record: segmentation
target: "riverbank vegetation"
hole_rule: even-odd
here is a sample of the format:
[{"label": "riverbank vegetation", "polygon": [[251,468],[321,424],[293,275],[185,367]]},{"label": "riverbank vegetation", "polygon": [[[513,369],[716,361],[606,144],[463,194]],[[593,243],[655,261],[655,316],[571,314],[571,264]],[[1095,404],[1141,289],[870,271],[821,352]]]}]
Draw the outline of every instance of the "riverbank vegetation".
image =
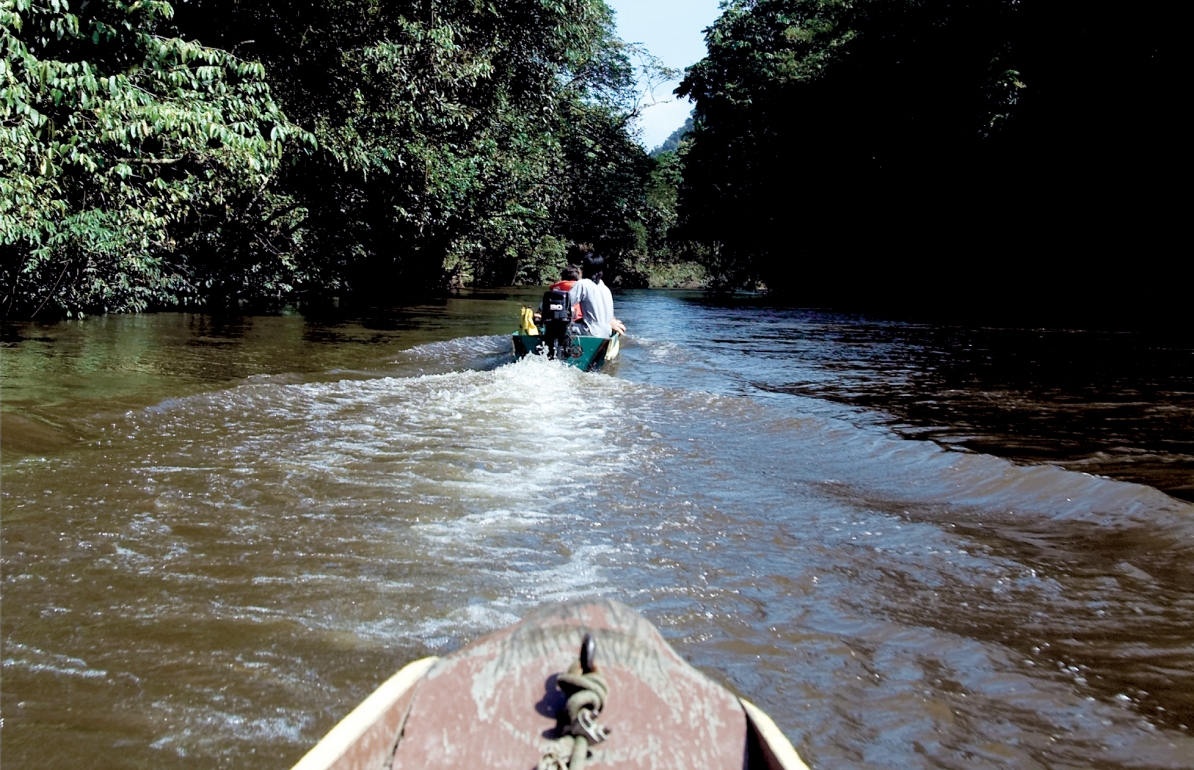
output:
[{"label": "riverbank vegetation", "polygon": [[657,165],[633,139],[633,118],[638,108],[635,63],[649,75],[662,69],[649,56],[615,37],[610,9],[598,0],[526,0],[489,4],[445,0],[309,2],[206,0],[88,0],[16,0],[3,6],[0,122],[3,126],[0,299],[5,316],[133,310],[350,294],[371,300],[459,285],[497,285],[555,278],[571,243],[587,243],[624,258],[630,277],[669,216],[647,198]]},{"label": "riverbank vegetation", "polygon": [[973,292],[958,291],[957,261],[982,266],[973,281],[1006,287],[1069,271],[1090,255],[1163,250],[1176,220],[1177,120],[1176,11],[1149,6],[1145,33],[1126,33],[1116,15],[1089,5],[987,0],[961,6],[941,0],[731,0],[706,34],[708,55],[687,71],[678,93],[694,102],[694,119],[649,156],[635,140],[642,77],[668,74],[648,54],[616,38],[611,10],[600,0],[430,0],[303,2],[272,0],[5,0],[0,9],[0,312],[11,317],[312,300],[346,295],[370,302],[453,287],[537,283],[555,277],[573,244],[591,244],[609,256],[620,285],[756,287],[821,302],[857,299],[864,305],[953,278],[953,296],[970,302]]},{"label": "riverbank vegetation", "polygon": [[[1180,77],[1177,7],[1149,3],[1127,28],[1122,14],[1107,3],[983,0],[962,4],[941,0],[734,0],[706,33],[708,56],[688,70],[679,92],[695,101],[695,124],[684,159],[680,225],[682,238],[707,245],[708,267],[732,286],[760,281],[797,299],[870,307],[924,300],[932,304],[1004,303],[1029,298],[1068,304],[1096,283],[1106,294],[1090,301],[1112,307],[1132,297],[1127,284],[1163,282],[1165,256],[1175,239],[1178,142]],[[1097,256],[1117,263],[1110,272],[1096,267]],[[1121,264],[1126,254],[1144,261],[1128,267]]]}]

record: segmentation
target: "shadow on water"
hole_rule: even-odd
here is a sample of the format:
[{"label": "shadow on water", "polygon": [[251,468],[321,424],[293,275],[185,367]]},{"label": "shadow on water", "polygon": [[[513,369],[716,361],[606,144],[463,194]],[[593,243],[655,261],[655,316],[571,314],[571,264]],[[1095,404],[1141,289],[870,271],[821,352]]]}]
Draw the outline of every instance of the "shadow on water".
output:
[{"label": "shadow on water", "polygon": [[726,321],[725,333],[718,338],[746,355],[763,359],[792,358],[814,370],[813,376],[783,381],[771,371],[754,383],[762,390],[811,396],[875,410],[885,415],[884,422],[904,437],[934,441],[950,449],[990,454],[1025,463],[1049,463],[1080,471],[1153,486],[1182,499],[1194,501],[1194,333],[1182,327],[1109,329],[1098,326],[1068,327],[1049,315],[1040,319],[1047,325],[1027,327],[996,317],[1003,325],[960,325],[955,317],[939,318],[933,323],[775,307],[763,299],[728,301],[690,299]]}]

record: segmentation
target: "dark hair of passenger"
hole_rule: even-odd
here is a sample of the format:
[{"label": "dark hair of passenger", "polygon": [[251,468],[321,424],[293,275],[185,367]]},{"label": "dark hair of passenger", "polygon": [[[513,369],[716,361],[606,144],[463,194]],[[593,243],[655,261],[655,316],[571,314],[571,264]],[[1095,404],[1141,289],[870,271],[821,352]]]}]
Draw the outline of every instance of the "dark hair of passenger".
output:
[{"label": "dark hair of passenger", "polygon": [[581,280],[582,275],[580,266],[571,264],[564,267],[561,271],[561,280],[570,281]]},{"label": "dark hair of passenger", "polygon": [[582,269],[584,277],[595,282],[601,281],[603,273],[604,258],[595,254],[590,254],[584,258]]}]

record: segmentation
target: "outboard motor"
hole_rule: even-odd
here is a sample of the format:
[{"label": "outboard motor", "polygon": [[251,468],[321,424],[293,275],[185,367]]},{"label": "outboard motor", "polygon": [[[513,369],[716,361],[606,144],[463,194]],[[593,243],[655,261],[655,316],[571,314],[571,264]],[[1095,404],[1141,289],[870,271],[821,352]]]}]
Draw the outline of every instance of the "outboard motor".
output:
[{"label": "outboard motor", "polygon": [[541,316],[545,329],[542,342],[549,358],[568,358],[571,343],[570,326],[572,322],[573,311],[568,292],[560,290],[549,290],[544,294],[541,309]]}]

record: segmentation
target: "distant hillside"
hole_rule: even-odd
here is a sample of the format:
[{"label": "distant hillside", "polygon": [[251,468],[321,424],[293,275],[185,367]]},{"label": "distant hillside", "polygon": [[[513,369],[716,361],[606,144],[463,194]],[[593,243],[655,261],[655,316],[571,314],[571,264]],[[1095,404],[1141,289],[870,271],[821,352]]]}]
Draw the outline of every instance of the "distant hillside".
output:
[{"label": "distant hillside", "polygon": [[664,142],[649,153],[651,157],[657,157],[665,152],[674,151],[678,148],[681,142],[693,130],[693,121],[691,115],[681,127],[668,136]]}]

